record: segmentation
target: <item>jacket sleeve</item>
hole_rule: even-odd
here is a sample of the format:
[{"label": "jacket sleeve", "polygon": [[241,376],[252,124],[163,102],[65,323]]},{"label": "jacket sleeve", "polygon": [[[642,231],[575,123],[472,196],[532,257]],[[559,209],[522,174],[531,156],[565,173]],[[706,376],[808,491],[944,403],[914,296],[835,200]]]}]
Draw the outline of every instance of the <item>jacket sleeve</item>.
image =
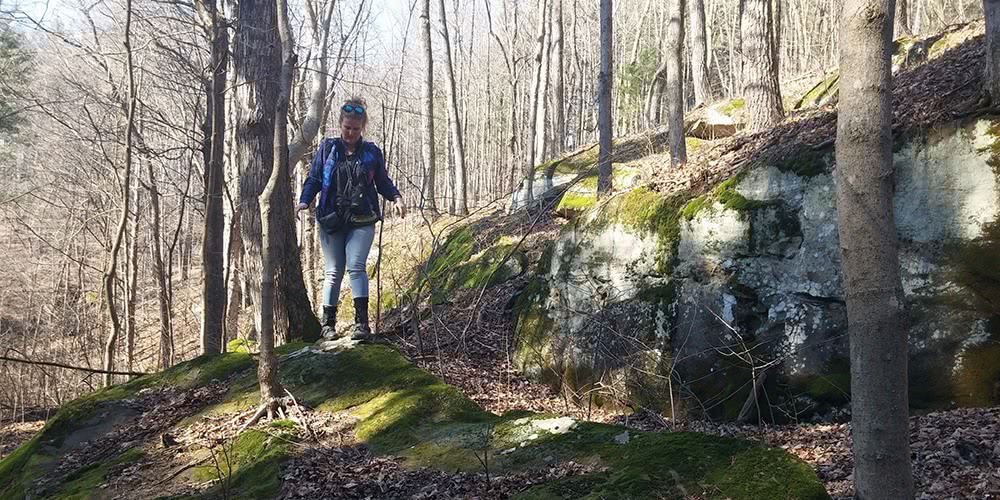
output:
[{"label": "jacket sleeve", "polygon": [[312,162],[309,174],[304,182],[299,201],[304,204],[309,205],[315,197],[322,189],[324,164],[329,150],[329,141],[325,139],[321,142]]},{"label": "jacket sleeve", "polygon": [[376,145],[375,150],[376,161],[375,176],[375,182],[378,193],[388,200],[393,201],[396,197],[400,196],[400,193],[388,174],[383,153]]}]

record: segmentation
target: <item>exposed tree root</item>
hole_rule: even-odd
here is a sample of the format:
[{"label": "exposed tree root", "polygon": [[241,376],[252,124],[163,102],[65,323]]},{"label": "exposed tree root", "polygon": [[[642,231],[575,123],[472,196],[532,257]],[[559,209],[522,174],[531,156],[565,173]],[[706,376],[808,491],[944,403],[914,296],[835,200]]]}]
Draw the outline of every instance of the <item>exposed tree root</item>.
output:
[{"label": "exposed tree root", "polygon": [[[283,397],[268,398],[261,403],[251,417],[239,428],[237,435],[242,433],[262,420],[268,421],[276,419],[289,420],[298,424],[311,439],[318,443],[319,439],[315,432],[309,425],[307,416],[300,405],[291,392],[285,389],[287,396]],[[294,410],[298,415],[292,414]]]}]

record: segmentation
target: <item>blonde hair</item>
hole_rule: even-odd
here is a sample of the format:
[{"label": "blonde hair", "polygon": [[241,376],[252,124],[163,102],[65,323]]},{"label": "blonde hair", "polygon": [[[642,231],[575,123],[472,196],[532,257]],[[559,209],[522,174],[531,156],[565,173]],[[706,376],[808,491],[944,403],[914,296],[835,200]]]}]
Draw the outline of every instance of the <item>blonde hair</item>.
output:
[{"label": "blonde hair", "polygon": [[[339,121],[341,124],[345,118],[360,118],[364,127],[366,126],[368,121],[368,107],[364,99],[356,96],[352,96],[344,101],[341,107]],[[344,111],[342,107],[348,105],[364,107],[364,114],[359,115],[352,112],[350,113]]]}]

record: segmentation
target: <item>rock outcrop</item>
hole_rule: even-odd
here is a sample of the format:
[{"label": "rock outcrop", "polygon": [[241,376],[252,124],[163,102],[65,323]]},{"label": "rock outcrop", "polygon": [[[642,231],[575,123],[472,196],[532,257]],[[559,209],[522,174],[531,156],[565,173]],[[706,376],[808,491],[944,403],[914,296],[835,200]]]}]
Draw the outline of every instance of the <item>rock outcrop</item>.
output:
[{"label": "rock outcrop", "polygon": [[[517,361],[522,369],[581,395],[598,387],[604,397],[695,415],[790,420],[838,417],[849,398],[848,342],[838,237],[832,148],[742,171],[704,195],[663,195],[639,187],[588,209],[568,225],[544,257],[539,274],[519,298]],[[996,403],[1000,379],[1000,279],[1000,159],[994,118],[985,118],[950,125],[898,140],[895,156],[897,187],[895,201],[902,276],[910,312],[911,404],[922,409]]]}]

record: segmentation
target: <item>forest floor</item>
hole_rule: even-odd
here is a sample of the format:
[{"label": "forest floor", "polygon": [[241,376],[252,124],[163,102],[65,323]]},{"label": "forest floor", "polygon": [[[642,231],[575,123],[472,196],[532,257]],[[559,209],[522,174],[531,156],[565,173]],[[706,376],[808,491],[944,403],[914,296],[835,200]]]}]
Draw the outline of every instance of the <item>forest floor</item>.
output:
[{"label": "forest floor", "polygon": [[[546,386],[526,379],[511,368],[506,354],[500,348],[491,352],[484,345],[503,346],[503,338],[478,343],[467,355],[423,356],[421,365],[459,388],[486,410],[499,414],[512,409],[529,409],[536,412],[572,416],[581,420],[618,424],[645,431],[688,431],[754,440],[783,449],[805,461],[813,467],[833,499],[850,499],[853,493],[850,423],[812,423],[793,425],[743,425],[703,421],[671,422],[669,416],[659,415],[644,409],[631,413],[575,405]],[[911,417],[911,444],[917,500],[942,499],[1000,499],[1000,441],[995,440],[1000,433],[1000,407],[958,409]],[[513,325],[503,325],[501,318],[491,318],[492,330],[511,331]],[[412,344],[396,339],[399,347],[412,349]],[[424,332],[432,338],[435,332]]]},{"label": "forest floor", "polygon": [[[478,288],[464,289],[445,303],[433,306],[416,330],[402,317],[387,316],[387,338],[414,363],[459,389],[483,409],[497,415],[518,410],[569,416],[581,421],[617,424],[643,431],[663,432],[684,431],[749,439],[786,450],[814,467],[831,497],[844,500],[853,494],[850,425],[845,423],[785,425],[738,425],[700,421],[676,422],[650,411],[580,405],[578,397],[554,392],[549,386],[528,380],[513,368],[510,353],[514,328],[509,301],[527,282],[522,275],[481,292]],[[604,472],[590,465],[565,460],[523,472],[491,477],[483,472],[438,470],[405,467],[401,458],[375,453],[352,435],[357,420],[347,413],[315,410],[307,416],[317,444],[301,448],[282,469],[282,498],[506,498],[533,485],[578,475]],[[951,410],[910,418],[914,476],[918,499],[1000,499],[1000,408]],[[896,102],[922,102],[921,106],[898,106],[894,122],[897,133],[982,112],[980,83],[983,55],[981,26],[966,27],[972,41],[952,50],[940,61],[900,75],[896,83]],[[819,149],[831,146],[836,116],[831,107],[796,114],[780,126],[762,135],[740,135],[702,147],[685,168],[662,171],[655,182],[661,190],[692,189],[716,183],[748,163],[788,155],[791,149]],[[218,459],[214,451],[236,435],[242,409],[202,416],[171,439],[183,446],[179,453],[167,446],[149,451],[140,463],[123,468],[101,488],[119,492],[118,498],[141,498],[147,494],[190,494],[209,487],[211,478],[192,484],[190,472]],[[227,387],[211,385],[196,390],[149,392],[136,399],[131,411],[143,414],[132,435],[116,433],[106,446],[148,438],[176,424],[174,413],[194,415],[200,406],[222,397]],[[545,242],[557,237],[560,222],[547,215],[519,220],[496,218],[496,229],[509,237],[527,233],[523,246],[531,262],[537,261]],[[44,422],[0,423],[0,459],[37,432]]]}]

